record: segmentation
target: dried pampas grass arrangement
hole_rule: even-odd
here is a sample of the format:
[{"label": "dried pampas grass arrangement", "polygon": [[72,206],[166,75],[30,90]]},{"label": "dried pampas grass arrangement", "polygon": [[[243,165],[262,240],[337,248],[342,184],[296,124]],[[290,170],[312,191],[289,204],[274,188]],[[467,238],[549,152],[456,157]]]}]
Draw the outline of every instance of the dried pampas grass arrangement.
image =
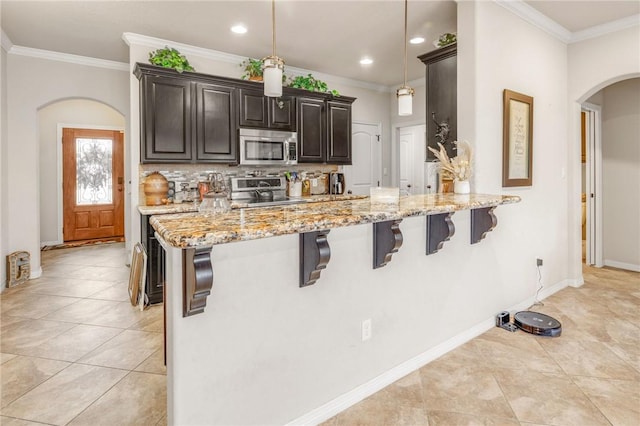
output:
[{"label": "dried pampas grass arrangement", "polygon": [[471,175],[472,148],[467,141],[454,141],[457,147],[457,156],[451,159],[447,154],[446,150],[441,143],[438,143],[439,151],[429,147],[428,148],[436,157],[440,161],[443,172],[443,175],[447,175],[457,181],[468,181]]}]

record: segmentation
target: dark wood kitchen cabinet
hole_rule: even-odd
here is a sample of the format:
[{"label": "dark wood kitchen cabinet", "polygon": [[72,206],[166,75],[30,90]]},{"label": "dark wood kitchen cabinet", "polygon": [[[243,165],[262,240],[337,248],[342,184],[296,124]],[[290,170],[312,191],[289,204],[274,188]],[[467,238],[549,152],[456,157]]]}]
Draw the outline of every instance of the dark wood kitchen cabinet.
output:
[{"label": "dark wood kitchen cabinet", "polygon": [[[450,45],[425,54],[418,57],[426,66],[426,130],[428,146],[438,150],[437,142],[441,142],[446,149],[449,156],[453,158],[456,154],[454,148],[453,141],[457,140],[457,44]],[[427,150],[427,160],[431,161],[435,160],[434,154]]]},{"label": "dark wood kitchen cabinet", "polygon": [[327,101],[327,163],[334,164],[343,164],[348,165],[352,164],[351,124],[351,103],[335,101]]},{"label": "dark wood kitchen cabinet", "polygon": [[238,148],[236,126],[236,89],[232,87],[202,83],[196,83],[196,106],[195,110],[196,134],[195,142],[197,162],[210,162],[237,163],[237,152]]},{"label": "dark wood kitchen cabinet", "polygon": [[329,99],[305,98],[298,98],[298,125],[299,163],[352,164],[351,153],[351,107],[356,98],[340,97]]},{"label": "dark wood kitchen cabinet", "polygon": [[192,108],[193,88],[191,82],[187,80],[143,74],[140,85],[141,125],[141,162],[191,162],[193,158],[192,143]]},{"label": "dark wood kitchen cabinet", "polygon": [[155,237],[154,230],[150,224],[148,215],[141,215],[141,241],[145,248],[147,254],[146,277],[145,293],[150,304],[163,303],[163,289],[165,282],[165,252],[163,248]]},{"label": "dark wood kitchen cabinet", "polygon": [[298,146],[299,150],[298,159],[298,163],[323,163],[326,159],[326,124],[325,103],[324,99],[306,98],[298,98]]},{"label": "dark wood kitchen cabinet", "polygon": [[265,97],[262,90],[244,89],[239,90],[240,117],[239,119],[240,127],[250,127],[291,131],[296,131],[296,98],[291,96],[273,97]]},{"label": "dark wood kitchen cabinet", "polygon": [[140,123],[141,163],[209,163],[238,164],[238,127],[248,127],[298,132],[298,163],[352,164],[351,134],[351,109],[354,98],[285,87],[281,97],[273,98],[264,96],[262,83],[190,72],[179,73],[174,70],[137,62],[133,73],[140,81]]},{"label": "dark wood kitchen cabinet", "polygon": [[189,73],[178,73],[174,71],[144,64],[137,64],[134,73],[140,80],[141,130],[141,163],[214,163],[237,164],[237,88],[225,79],[209,79],[212,81],[200,81]]}]

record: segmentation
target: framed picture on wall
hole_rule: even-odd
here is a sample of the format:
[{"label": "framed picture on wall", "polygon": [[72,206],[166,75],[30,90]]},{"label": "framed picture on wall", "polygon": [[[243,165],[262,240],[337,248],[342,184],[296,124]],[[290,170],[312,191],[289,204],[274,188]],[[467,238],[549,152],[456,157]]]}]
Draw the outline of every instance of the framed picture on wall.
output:
[{"label": "framed picture on wall", "polygon": [[533,98],[529,96],[505,89],[503,95],[503,187],[532,186],[533,130]]}]

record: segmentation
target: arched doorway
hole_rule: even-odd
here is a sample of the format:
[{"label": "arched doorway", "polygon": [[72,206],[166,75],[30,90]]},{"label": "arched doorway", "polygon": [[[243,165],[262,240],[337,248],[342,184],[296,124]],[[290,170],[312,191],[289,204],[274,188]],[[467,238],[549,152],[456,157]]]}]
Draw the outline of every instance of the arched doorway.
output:
[{"label": "arched doorway", "polygon": [[123,132],[126,124],[124,115],[112,107],[101,102],[89,99],[61,99],[48,104],[38,110],[39,186],[40,232],[40,246],[56,245],[64,243],[63,230],[63,193],[62,189],[63,173],[63,161],[62,136],[64,128],[105,130]]},{"label": "arched doorway", "polygon": [[640,215],[640,106],[637,101],[640,97],[640,77],[626,77],[602,84],[581,99],[582,113],[586,120],[582,133],[586,135],[585,141],[586,155],[582,163],[583,216],[581,218],[585,248],[583,260],[588,264],[596,266],[608,266],[636,271],[640,271],[640,223],[637,219]]}]

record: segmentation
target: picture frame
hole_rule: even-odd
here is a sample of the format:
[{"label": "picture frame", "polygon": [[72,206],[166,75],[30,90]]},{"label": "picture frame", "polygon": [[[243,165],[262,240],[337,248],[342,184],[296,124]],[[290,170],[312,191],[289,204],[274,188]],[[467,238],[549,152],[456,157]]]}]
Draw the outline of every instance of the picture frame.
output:
[{"label": "picture frame", "polygon": [[503,187],[509,187],[532,186],[533,131],[533,97],[509,90],[504,88],[503,97]]}]

